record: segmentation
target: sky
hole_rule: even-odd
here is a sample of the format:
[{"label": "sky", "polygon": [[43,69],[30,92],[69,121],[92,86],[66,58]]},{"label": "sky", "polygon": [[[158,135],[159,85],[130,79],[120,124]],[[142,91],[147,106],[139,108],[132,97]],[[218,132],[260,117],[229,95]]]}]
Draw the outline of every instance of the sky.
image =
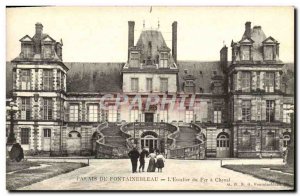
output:
[{"label": "sky", "polygon": [[251,21],[253,26],[261,26],[267,37],[271,36],[280,42],[280,59],[286,62],[294,62],[294,11],[292,7],[152,7],[152,12],[150,7],[38,7],[34,8],[6,8],[6,45],[7,50],[6,55],[8,62],[19,55],[21,45],[19,41],[25,35],[33,36],[35,31],[35,22],[41,22],[44,27],[44,33],[48,34],[57,41],[63,40],[63,60],[66,62],[125,62],[127,58],[128,32],[128,21],[135,21],[135,44],[143,27],[144,20],[146,29],[158,29],[158,20],[160,24],[159,30],[162,32],[167,44],[171,49],[171,26],[173,21],[178,21],[178,60],[205,61],[215,61],[219,60],[219,52],[225,43],[229,48],[229,60],[231,60],[231,55],[230,44],[232,40],[236,41],[240,41],[245,29],[245,22]]}]

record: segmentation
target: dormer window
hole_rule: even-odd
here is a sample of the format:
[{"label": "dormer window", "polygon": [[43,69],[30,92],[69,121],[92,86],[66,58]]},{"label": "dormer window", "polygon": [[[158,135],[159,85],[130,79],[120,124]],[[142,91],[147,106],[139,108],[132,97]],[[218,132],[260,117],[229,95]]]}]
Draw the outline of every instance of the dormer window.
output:
[{"label": "dormer window", "polygon": [[193,87],[194,85],[194,81],[192,80],[186,80],[185,82],[185,86],[188,87]]},{"label": "dormer window", "polygon": [[139,53],[137,52],[131,52],[130,57],[130,66],[133,67],[139,67],[139,62],[140,58],[139,57]]},{"label": "dormer window", "polygon": [[187,74],[188,72],[188,70],[186,69],[184,69],[184,73]]},{"label": "dormer window", "polygon": [[44,48],[44,58],[51,58],[52,56],[52,45],[47,45],[49,44],[43,46]]},{"label": "dormer window", "polygon": [[30,44],[24,44],[22,47],[23,56],[24,58],[28,58],[32,57],[33,49],[32,45]]},{"label": "dormer window", "polygon": [[272,45],[268,45],[264,47],[264,59],[267,60],[274,60],[274,47]]},{"label": "dormer window", "polygon": [[251,56],[250,50],[250,46],[241,46],[241,60],[248,61],[250,60],[250,54]]},{"label": "dormer window", "polygon": [[160,67],[163,68],[167,68],[168,66],[168,53],[161,53],[160,56]]}]

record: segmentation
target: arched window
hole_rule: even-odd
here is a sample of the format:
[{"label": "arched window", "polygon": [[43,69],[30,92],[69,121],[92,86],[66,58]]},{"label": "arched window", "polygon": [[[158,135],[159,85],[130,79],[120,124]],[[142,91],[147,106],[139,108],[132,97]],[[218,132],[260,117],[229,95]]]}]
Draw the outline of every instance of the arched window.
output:
[{"label": "arched window", "polygon": [[75,131],[71,131],[70,133],[69,131],[68,137],[71,138],[81,138],[81,134],[79,132]]},{"label": "arched window", "polygon": [[243,132],[242,137],[242,145],[245,149],[246,148],[251,146],[251,133],[247,130]]},{"label": "arched window", "polygon": [[217,147],[229,147],[230,143],[229,145],[229,135],[227,133],[223,132],[219,134],[217,138]]},{"label": "arched window", "polygon": [[283,134],[283,147],[288,147],[288,146],[290,142],[290,133],[286,132],[284,133]]}]

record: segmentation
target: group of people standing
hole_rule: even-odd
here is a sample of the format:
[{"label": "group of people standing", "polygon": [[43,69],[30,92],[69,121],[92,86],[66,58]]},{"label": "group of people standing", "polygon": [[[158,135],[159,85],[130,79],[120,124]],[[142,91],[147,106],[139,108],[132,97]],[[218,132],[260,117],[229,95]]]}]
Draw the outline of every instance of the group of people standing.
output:
[{"label": "group of people standing", "polygon": [[128,153],[129,158],[130,156],[132,167],[132,173],[136,173],[137,171],[137,169],[138,159],[140,163],[139,168],[139,172],[144,172],[145,164],[145,158],[147,157],[149,158],[149,162],[147,170],[147,172],[155,172],[156,168],[158,168],[158,172],[162,172],[162,168],[164,168],[164,165],[165,159],[161,152],[158,150],[155,151],[150,153],[149,152],[146,148],[143,148],[141,152],[138,151],[136,147],[132,147],[134,148]]}]

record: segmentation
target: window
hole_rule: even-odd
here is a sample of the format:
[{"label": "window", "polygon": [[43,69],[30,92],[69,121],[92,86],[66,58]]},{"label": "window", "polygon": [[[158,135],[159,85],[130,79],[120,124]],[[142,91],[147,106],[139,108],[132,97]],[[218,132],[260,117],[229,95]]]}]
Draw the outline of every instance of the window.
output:
[{"label": "window", "polygon": [[44,137],[46,137],[50,138],[51,136],[51,129],[45,128],[47,129],[43,129],[44,133]]},{"label": "window", "polygon": [[21,73],[21,90],[30,90],[30,70],[21,70],[20,73],[21,71],[20,75]]},{"label": "window", "polygon": [[283,147],[288,147],[288,146],[290,142],[290,134],[286,132],[286,133],[283,134]]},{"label": "window", "polygon": [[98,105],[96,104],[92,104],[88,105],[88,121],[91,122],[97,122],[98,120]]},{"label": "window", "polygon": [[78,104],[70,104],[70,113],[69,118],[70,118],[69,120],[73,122],[78,122],[79,106]]},{"label": "window", "polygon": [[29,136],[30,138],[29,134],[30,132],[29,128],[21,128],[21,134],[20,132],[21,136],[20,134],[21,140],[21,144],[28,145],[29,143]]},{"label": "window", "polygon": [[193,118],[194,114],[193,110],[186,110],[185,115],[186,119],[186,123],[191,123],[192,120],[193,122]]},{"label": "window", "polygon": [[51,70],[43,70],[43,88],[44,90],[51,91],[53,88],[53,71]]},{"label": "window", "polygon": [[65,88],[65,84],[64,86],[65,82],[64,84],[65,79],[65,75],[62,71],[61,76],[61,89],[64,90]]},{"label": "window", "polygon": [[242,145],[244,148],[248,148],[251,147],[251,133],[246,130],[246,131],[243,132],[242,139]]},{"label": "window", "polygon": [[138,78],[131,78],[131,91],[138,92],[139,88],[138,82]]},{"label": "window", "polygon": [[222,148],[229,148],[229,138],[228,134],[222,133],[217,137],[217,147]]},{"label": "window", "polygon": [[168,79],[166,78],[161,78],[160,81],[160,90],[161,92],[165,92],[168,91]]},{"label": "window", "polygon": [[160,110],[159,114],[160,118],[160,122],[163,121],[163,122],[167,122],[168,120],[168,113],[167,109],[163,109],[165,110]]},{"label": "window", "polygon": [[31,118],[31,98],[29,97],[22,97],[21,100],[21,119],[24,120],[30,120]]},{"label": "window", "polygon": [[130,122],[136,122],[136,120],[139,120],[139,111],[137,109],[134,109],[130,110]]},{"label": "window", "polygon": [[193,87],[194,85],[194,81],[192,80],[186,80],[185,82],[185,86],[189,87]]},{"label": "window", "polygon": [[52,45],[44,45],[44,58],[51,58],[52,54]]},{"label": "window", "polygon": [[272,72],[266,72],[265,75],[265,91],[268,92],[274,92],[275,78],[275,74]]},{"label": "window", "polygon": [[147,78],[146,81],[146,90],[149,92],[153,90],[152,83],[152,78]]},{"label": "window", "polygon": [[243,92],[250,92],[251,88],[251,72],[241,72],[242,89]]},{"label": "window", "polygon": [[265,46],[264,55],[264,59],[267,60],[274,60],[274,55],[273,57],[274,52],[273,54],[274,49],[273,51],[273,46]]},{"label": "window", "polygon": [[61,88],[61,71],[58,70],[57,73],[57,90],[60,90]]},{"label": "window", "polygon": [[250,122],[251,118],[251,101],[249,100],[243,100],[242,105],[242,121],[245,122]]},{"label": "window", "polygon": [[139,53],[135,52],[131,52],[130,57],[130,66],[133,67],[139,67],[139,61],[140,61],[139,57]]},{"label": "window", "polygon": [[108,122],[117,122],[117,107],[115,106],[109,106],[108,109]]},{"label": "window", "polygon": [[241,49],[241,60],[250,60],[250,46],[243,46]]},{"label": "window", "polygon": [[275,118],[275,101],[273,100],[266,100],[266,121],[269,122],[274,122]]},{"label": "window", "polygon": [[30,45],[23,45],[23,57],[26,58],[30,58],[32,55],[32,46]]},{"label": "window", "polygon": [[167,68],[168,66],[168,53],[161,53],[160,56],[160,67],[163,68]]},{"label": "window", "polygon": [[283,104],[283,122],[287,123],[291,123],[291,121],[290,114],[293,113],[292,105],[290,104]]},{"label": "window", "polygon": [[269,131],[266,136],[265,139],[265,146],[267,150],[274,150],[275,148],[275,133],[271,131]]},{"label": "window", "polygon": [[52,98],[44,98],[43,112],[44,116],[44,120],[52,120],[53,116],[53,105]]},{"label": "window", "polygon": [[214,118],[213,122],[216,123],[221,123],[222,112],[220,111],[214,111]]}]

